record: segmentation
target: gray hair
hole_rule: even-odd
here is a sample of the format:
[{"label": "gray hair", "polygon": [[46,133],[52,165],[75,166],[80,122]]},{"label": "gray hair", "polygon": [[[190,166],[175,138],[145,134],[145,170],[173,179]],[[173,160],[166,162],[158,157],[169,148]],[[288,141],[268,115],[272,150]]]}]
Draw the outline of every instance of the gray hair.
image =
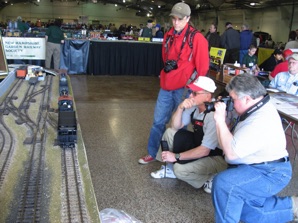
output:
[{"label": "gray hair", "polygon": [[242,27],[247,30],[248,28],[249,30],[249,25],[247,24],[243,24]]},{"label": "gray hair", "polygon": [[236,76],[232,78],[230,82],[226,85],[226,91],[229,92],[234,91],[235,94],[240,98],[247,95],[249,96],[253,99],[255,99],[261,96],[264,96],[267,92],[265,88],[257,78],[257,77],[245,73]]}]

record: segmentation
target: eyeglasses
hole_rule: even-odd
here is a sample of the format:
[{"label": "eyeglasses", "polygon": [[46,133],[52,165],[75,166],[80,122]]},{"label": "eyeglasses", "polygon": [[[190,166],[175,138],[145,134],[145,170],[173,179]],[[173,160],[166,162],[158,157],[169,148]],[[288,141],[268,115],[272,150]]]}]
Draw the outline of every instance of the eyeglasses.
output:
[{"label": "eyeglasses", "polygon": [[194,97],[201,94],[207,94],[207,92],[200,92],[190,91],[190,94],[193,94]]}]

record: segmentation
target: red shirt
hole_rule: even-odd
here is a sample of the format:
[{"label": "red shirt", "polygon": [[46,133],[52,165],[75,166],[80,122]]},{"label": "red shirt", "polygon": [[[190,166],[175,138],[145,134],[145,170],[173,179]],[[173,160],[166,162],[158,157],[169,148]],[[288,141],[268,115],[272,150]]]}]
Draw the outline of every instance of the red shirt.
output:
[{"label": "red shirt", "polygon": [[[193,37],[192,43],[194,48],[190,48],[189,44],[190,34],[188,37],[181,51],[181,47],[184,38],[189,26],[189,33],[195,29],[187,24],[183,30],[180,34],[174,33],[174,28],[172,27],[165,35],[163,42],[162,52],[162,56],[164,63],[168,60],[175,60],[177,61],[179,53],[181,52],[180,57],[177,63],[178,65],[178,69],[169,71],[171,72],[166,73],[162,68],[160,75],[160,84],[162,89],[167,90],[176,90],[185,86],[192,73],[193,73],[196,68],[197,76],[205,76],[209,69],[209,60],[208,43],[205,37],[200,33],[196,33]],[[168,41],[168,44],[165,43]],[[168,47],[165,46],[168,45]]]},{"label": "red shirt", "polygon": [[288,62],[287,60],[285,61],[280,63],[276,65],[274,69],[270,74],[270,75],[273,79],[277,74],[281,72],[285,72],[288,71]]}]

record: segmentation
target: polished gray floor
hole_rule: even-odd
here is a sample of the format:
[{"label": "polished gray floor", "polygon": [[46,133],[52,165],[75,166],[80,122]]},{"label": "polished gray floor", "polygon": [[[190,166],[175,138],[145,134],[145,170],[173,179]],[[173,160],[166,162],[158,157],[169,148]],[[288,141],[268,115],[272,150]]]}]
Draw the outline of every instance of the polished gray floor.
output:
[{"label": "polished gray floor", "polygon": [[[145,165],[138,164],[137,160],[146,153],[147,140],[152,121],[155,102],[159,88],[159,77],[125,76],[102,76],[72,75],[71,80],[73,88],[79,122],[83,136],[91,174],[98,205],[99,211],[109,207],[124,211],[145,223],[166,223],[170,222],[185,223],[209,223],[214,222],[214,212],[210,195],[205,193],[202,189],[195,189],[187,184],[176,179],[152,179],[149,173],[160,168],[161,163],[155,162]],[[297,193],[298,189],[296,164],[292,182],[281,194],[290,195]],[[295,154],[290,140],[288,146],[292,160]]]}]

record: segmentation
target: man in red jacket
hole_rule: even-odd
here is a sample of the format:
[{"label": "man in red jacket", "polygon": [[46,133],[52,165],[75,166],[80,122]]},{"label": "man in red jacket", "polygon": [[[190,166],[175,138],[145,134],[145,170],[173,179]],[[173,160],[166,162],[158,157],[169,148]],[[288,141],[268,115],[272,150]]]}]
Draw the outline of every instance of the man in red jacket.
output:
[{"label": "man in red jacket", "polygon": [[160,73],[160,82],[161,88],[159,92],[155,108],[153,125],[151,129],[147,148],[148,154],[137,161],[141,164],[145,164],[154,161],[159,147],[161,138],[166,128],[166,125],[170,119],[173,111],[174,111],[183,99],[184,87],[188,84],[189,80],[194,80],[199,76],[204,76],[207,74],[209,67],[209,60],[208,43],[204,36],[189,25],[191,10],[187,4],[181,2],[174,5],[170,14],[173,26],[164,36],[162,51],[162,56],[164,63],[164,68]]}]

